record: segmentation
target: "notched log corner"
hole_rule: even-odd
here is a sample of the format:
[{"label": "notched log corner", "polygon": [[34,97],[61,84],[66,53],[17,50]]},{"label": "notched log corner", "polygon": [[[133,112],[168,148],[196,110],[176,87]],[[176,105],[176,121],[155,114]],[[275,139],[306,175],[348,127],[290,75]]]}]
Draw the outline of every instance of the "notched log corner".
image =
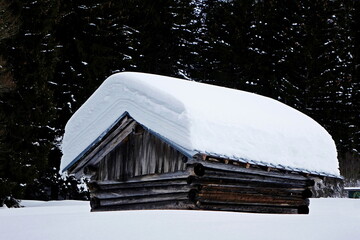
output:
[{"label": "notched log corner", "polygon": [[100,207],[100,200],[98,198],[94,197],[93,196],[90,200],[90,203],[91,209],[96,209]]},{"label": "notched log corner", "polygon": [[302,192],[302,196],[304,199],[309,198],[311,198],[313,195],[312,191],[308,188],[306,189]]},{"label": "notched log corner", "polygon": [[301,205],[303,206],[299,206],[298,209],[298,214],[309,214],[309,207],[305,205]]},{"label": "notched log corner", "polygon": [[198,176],[204,176],[205,172],[205,169],[203,165],[199,163],[197,163],[196,165],[195,163],[194,169],[194,173]]},{"label": "notched log corner", "polygon": [[191,189],[189,192],[188,197],[190,201],[194,203],[196,202],[198,197],[197,198],[198,194],[198,191],[194,189]]}]

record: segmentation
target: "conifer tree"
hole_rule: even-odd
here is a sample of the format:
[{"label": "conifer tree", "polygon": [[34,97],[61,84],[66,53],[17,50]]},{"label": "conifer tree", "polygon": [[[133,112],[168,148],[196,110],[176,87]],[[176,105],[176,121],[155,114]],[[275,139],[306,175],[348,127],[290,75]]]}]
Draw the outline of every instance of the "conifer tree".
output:
[{"label": "conifer tree", "polygon": [[360,179],[360,125],[359,121],[360,117],[360,40],[360,30],[359,26],[360,20],[360,1],[344,1],[344,8],[347,12],[348,20],[344,25],[346,24],[349,34],[350,42],[347,46],[347,49],[352,60],[350,65],[348,63],[347,68],[352,72],[349,74],[348,81],[349,85],[348,91],[343,97],[347,99],[345,107],[347,111],[342,118],[346,119],[347,125],[345,129],[341,129],[348,135],[345,141],[341,143],[343,146],[342,150],[339,155],[340,160],[340,167],[341,173],[345,176],[347,181],[352,182],[356,182],[356,180]]},{"label": "conifer tree", "polygon": [[46,198],[46,183],[54,187],[52,198],[57,198],[63,184],[54,173],[58,171],[61,154],[59,146],[66,122],[70,117],[107,77],[116,72],[135,71],[154,73],[196,80],[257,93],[279,100],[311,116],[331,133],[338,147],[342,172],[346,177],[359,178],[360,99],[359,68],[359,3],[354,0],[285,1],[273,0],[265,1],[243,0],[224,1],[220,0],[169,0],[151,1],[129,0],[121,1],[99,0],[58,0],[26,1],[15,0],[0,2],[0,63],[1,67],[0,92],[0,180],[8,186],[6,195],[25,196]]},{"label": "conifer tree", "polygon": [[59,126],[63,126],[74,111],[87,99],[106,77],[114,73],[124,71],[138,71],[162,74],[173,76],[186,77],[186,71],[195,59],[196,53],[194,44],[195,40],[196,24],[194,20],[194,6],[191,1],[158,1],[154,2],[131,0],[123,1],[93,0],[91,1],[69,1],[60,7],[61,17],[57,26],[57,40],[61,59],[56,68],[57,89],[55,96],[61,116]]},{"label": "conifer tree", "polygon": [[[20,22],[18,16],[12,13],[11,4],[7,1],[1,1],[0,4],[0,41],[1,49],[6,46],[3,46],[6,40],[14,36],[18,30]],[[0,54],[0,93],[5,92],[12,90],[15,86],[10,70],[8,68],[6,58],[3,54]]]},{"label": "conifer tree", "polygon": [[351,119],[358,119],[355,100],[357,93],[357,80],[353,78],[352,68],[354,60],[354,44],[351,37],[355,29],[350,29],[351,19],[355,15],[354,9],[348,1],[339,0],[331,1],[280,1],[276,0],[266,1],[218,1],[214,0],[202,5],[204,23],[202,29],[200,55],[204,64],[196,69],[204,75],[208,82],[225,86],[243,89],[274,98],[296,108],[312,117],[326,128],[332,135],[338,147],[340,162],[345,161],[343,155],[348,155],[356,149],[354,135],[357,121]]},{"label": "conifer tree", "polygon": [[[6,130],[6,115],[0,110],[0,208],[3,204],[7,204],[9,206],[18,206],[18,202],[11,199],[11,191],[12,185],[9,181],[5,174],[7,170],[6,168],[7,148],[5,132]],[[10,3],[6,1],[2,1],[0,4],[0,48],[2,53],[6,43],[5,42],[16,34],[20,23],[17,16],[13,14]],[[5,57],[0,53],[0,98],[3,98],[3,95],[11,91],[15,88],[15,84],[10,70]]]},{"label": "conifer tree", "polygon": [[53,67],[56,60],[56,53],[54,49],[54,42],[52,36],[52,26],[55,22],[57,8],[59,2],[55,0],[45,1],[13,1],[12,6],[14,11],[19,13],[20,18],[27,21],[22,21],[18,32],[13,39],[6,41],[5,53],[8,57],[8,63],[11,67],[16,87],[13,91],[1,95],[1,102],[0,106],[3,117],[2,127],[3,147],[6,151],[1,157],[1,174],[10,187],[8,193],[16,197],[26,197],[26,189],[37,178],[47,170],[49,159],[49,154],[55,146],[55,133],[51,122],[55,115],[52,99],[52,92],[49,87],[53,81]]},{"label": "conifer tree", "polygon": [[252,1],[199,1],[197,6],[199,14],[201,25],[198,31],[197,41],[198,49],[197,51],[199,56],[196,64],[196,68],[192,70],[192,78],[214,84],[241,89],[247,89],[246,82],[247,76],[244,75],[244,66],[248,60],[247,57],[249,52],[248,47],[248,32],[251,25],[252,5]]}]

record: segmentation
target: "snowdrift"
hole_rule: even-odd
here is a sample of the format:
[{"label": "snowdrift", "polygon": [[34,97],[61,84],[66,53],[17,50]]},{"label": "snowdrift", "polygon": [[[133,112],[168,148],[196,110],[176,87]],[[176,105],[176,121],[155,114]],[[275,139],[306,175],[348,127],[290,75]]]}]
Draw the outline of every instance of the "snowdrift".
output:
[{"label": "snowdrift", "polygon": [[359,200],[351,199],[311,199],[311,210],[309,215],[299,215],[253,214],[233,212],[160,210],[138,211],[90,212],[89,202],[61,201],[57,202],[53,201],[47,202],[21,201],[25,208],[13,209],[0,209],[0,239],[7,240],[37,240],[41,239],[50,240],[79,239],[94,240],[105,239],[109,240],[113,239],[180,240],[188,239],[225,240],[236,240],[240,239],[253,240],[267,239],[286,240],[325,240],[356,239],[360,234],[359,224],[360,220],[360,207]]}]

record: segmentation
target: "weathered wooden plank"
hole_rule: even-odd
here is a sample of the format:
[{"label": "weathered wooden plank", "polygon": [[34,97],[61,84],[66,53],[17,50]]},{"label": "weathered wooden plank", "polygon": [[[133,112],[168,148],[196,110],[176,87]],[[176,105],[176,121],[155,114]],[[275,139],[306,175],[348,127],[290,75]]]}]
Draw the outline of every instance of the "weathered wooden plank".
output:
[{"label": "weathered wooden plank", "polygon": [[298,214],[299,212],[298,207],[282,207],[274,206],[254,205],[250,205],[230,204],[202,203],[198,203],[197,206],[200,209],[204,210],[221,211],[230,211],[241,212],[260,213],[264,213],[283,214]]},{"label": "weathered wooden plank", "polygon": [[[112,176],[111,171],[113,171],[116,169],[111,166],[107,166],[108,161],[106,161],[106,160],[110,158],[111,156],[107,154],[111,153],[117,145],[121,142],[131,133],[134,122],[126,129],[127,130],[122,132],[113,139],[105,146],[102,149],[88,157],[83,161],[83,165],[87,164],[96,165],[102,160],[105,158],[105,163],[105,167],[102,167],[102,169],[107,169],[107,172],[102,171],[100,176],[102,176],[105,174],[108,176]],[[80,171],[80,168],[78,168],[74,171]],[[108,178],[102,178],[105,179],[110,179]]]},{"label": "weathered wooden plank", "polygon": [[247,186],[235,185],[229,185],[213,184],[210,184],[206,185],[199,185],[202,187],[198,188],[202,191],[208,191],[208,192],[212,191],[217,192],[215,191],[230,192],[248,194],[259,194],[268,195],[272,196],[273,195],[289,197],[296,198],[304,198],[302,199],[308,198],[312,196],[312,194],[311,190],[303,188],[273,188],[255,187],[257,188]]},{"label": "weathered wooden plank", "polygon": [[96,199],[92,199],[92,211],[104,211],[127,210],[132,210],[155,209],[188,209],[205,210],[228,211],[245,212],[262,213],[266,213],[299,214],[308,214],[309,210],[307,206],[282,206],[255,204],[232,204],[228,202],[224,203],[218,202],[208,202],[206,203],[198,201],[195,206],[195,204],[186,200],[176,200],[178,201],[171,200],[148,202],[139,202],[128,204],[113,205],[113,204],[100,206],[100,201]]},{"label": "weathered wooden plank", "polygon": [[134,120],[133,122],[131,122],[119,133],[105,145],[98,151],[93,155],[89,161],[91,161],[92,164],[96,164],[101,160],[109,153],[121,142],[132,132],[136,123]]},{"label": "weathered wooden plank", "polygon": [[259,175],[255,175],[238,173],[219,171],[210,170],[205,168],[205,172],[203,176],[205,178],[209,177],[213,178],[224,179],[236,179],[246,181],[257,181],[264,182],[285,183],[290,183],[294,185],[304,186],[309,186],[313,183],[307,179],[302,180],[292,179],[276,178],[272,177],[268,177]]},{"label": "weathered wooden plank", "polygon": [[187,185],[167,185],[169,186],[153,187],[155,186],[150,187],[130,188],[124,189],[120,189],[109,191],[102,191],[92,192],[91,195],[92,197],[96,197],[100,199],[124,198],[135,197],[150,197],[154,195],[164,194],[175,193],[187,193],[191,190],[191,186]]},{"label": "weathered wooden plank", "polygon": [[204,192],[202,191],[197,194],[197,201],[205,203],[209,203],[213,202],[217,203],[221,202],[222,203],[233,203],[243,204],[247,203],[252,204],[262,204],[266,205],[268,204],[273,206],[277,205],[278,206],[293,206],[308,205],[309,201],[306,199],[296,198],[277,196],[269,196],[258,194],[250,194],[236,193],[226,192],[228,193],[220,192]]},{"label": "weathered wooden plank", "polygon": [[91,209],[92,212],[105,211],[109,211],[130,210],[140,210],[167,209],[195,209],[197,208],[194,203],[190,202],[186,200],[176,201],[171,200],[169,201],[161,201],[146,203],[129,204],[123,205],[100,206],[95,207]]},{"label": "weathered wooden plank", "polygon": [[161,194],[149,196],[143,196],[135,197],[123,198],[105,199],[101,199],[97,198],[100,207],[107,206],[122,205],[127,204],[131,204],[148,203],[162,201],[175,201],[188,200],[188,193],[186,192],[184,193],[173,193]]},{"label": "weathered wooden plank", "polygon": [[257,175],[267,177],[271,177],[288,179],[299,180],[309,180],[309,178],[308,178],[296,173],[287,173],[277,172],[273,171],[269,172],[252,168],[247,168],[239,166],[227,164],[220,163],[216,163],[204,161],[194,161],[187,163],[190,165],[195,165],[200,164],[207,170],[221,171],[220,170],[227,172],[232,172],[246,174],[253,175]]},{"label": "weathered wooden plank", "polygon": [[[131,133],[122,143],[117,145],[113,151],[108,153],[101,161],[98,180],[104,180],[115,179],[126,180],[136,176],[167,173],[171,172],[182,171],[186,169],[186,165],[182,160],[184,155],[165,142],[155,136],[149,132],[144,130],[142,133]],[[139,126],[135,124],[135,128]]]},{"label": "weathered wooden plank", "polygon": [[[129,124],[133,124],[136,122],[132,119],[127,117],[124,117],[113,129],[113,130],[108,133],[104,136],[102,141],[101,141],[96,145],[95,145],[89,150],[87,154],[82,157],[82,158],[73,168],[69,169],[72,173],[76,173],[82,169],[85,165],[89,163],[90,160],[94,158],[95,154],[97,154],[101,149],[105,148],[107,144],[113,140],[123,129],[127,128]],[[90,164],[95,165],[95,162]]]},{"label": "weathered wooden plank", "polygon": [[183,184],[187,183],[188,177],[193,174],[191,169],[186,169],[188,170],[171,173],[155,174],[143,176],[137,176],[132,178],[125,181],[92,181],[88,183],[89,188],[96,189],[109,189],[120,188],[124,187],[125,188],[141,186],[161,185],[166,184]]},{"label": "weathered wooden plank", "polygon": [[114,191],[124,189],[129,189],[133,188],[136,189],[144,187],[154,187],[175,186],[181,186],[185,185],[188,186],[188,184],[183,180],[172,180],[170,181],[152,181],[141,183],[142,182],[126,183],[122,184],[106,185],[97,185],[97,183],[93,183],[89,185],[89,189],[91,189],[91,191]]},{"label": "weathered wooden plank", "polygon": [[258,179],[254,178],[254,179],[223,177],[214,177],[210,176],[204,177],[200,177],[190,176],[188,181],[193,184],[198,184],[202,185],[209,184],[224,184],[235,185],[239,184],[243,186],[254,187],[263,187],[272,188],[270,187],[279,188],[305,188],[309,186],[305,183],[294,183],[286,181],[276,181],[264,179]]}]

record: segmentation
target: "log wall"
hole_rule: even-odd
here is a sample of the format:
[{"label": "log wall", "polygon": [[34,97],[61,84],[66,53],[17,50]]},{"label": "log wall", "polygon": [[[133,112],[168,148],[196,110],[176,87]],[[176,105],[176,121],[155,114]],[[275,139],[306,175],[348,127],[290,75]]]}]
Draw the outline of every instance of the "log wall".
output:
[{"label": "log wall", "polygon": [[182,209],[205,210],[236,211],[245,212],[268,213],[307,214],[309,210],[309,202],[308,198],[312,196],[311,188],[315,182],[304,176],[296,174],[269,172],[253,169],[248,169],[240,167],[234,168],[221,163],[200,162],[187,163],[185,170],[170,173],[156,174],[131,178],[125,181],[92,181],[89,185],[91,192],[91,203],[92,211],[130,210],[135,209]]},{"label": "log wall", "polygon": [[286,213],[305,214],[309,212],[309,202],[308,198],[312,196],[313,177],[300,175],[300,173],[283,171],[246,164],[227,159],[220,159],[213,156],[197,155],[190,159],[161,139],[142,128],[138,123],[129,117],[123,117],[103,139],[92,147],[70,170],[76,174],[84,173],[92,178],[89,186],[91,197],[91,211],[131,210],[136,209],[183,209],[233,211],[264,213]]}]

